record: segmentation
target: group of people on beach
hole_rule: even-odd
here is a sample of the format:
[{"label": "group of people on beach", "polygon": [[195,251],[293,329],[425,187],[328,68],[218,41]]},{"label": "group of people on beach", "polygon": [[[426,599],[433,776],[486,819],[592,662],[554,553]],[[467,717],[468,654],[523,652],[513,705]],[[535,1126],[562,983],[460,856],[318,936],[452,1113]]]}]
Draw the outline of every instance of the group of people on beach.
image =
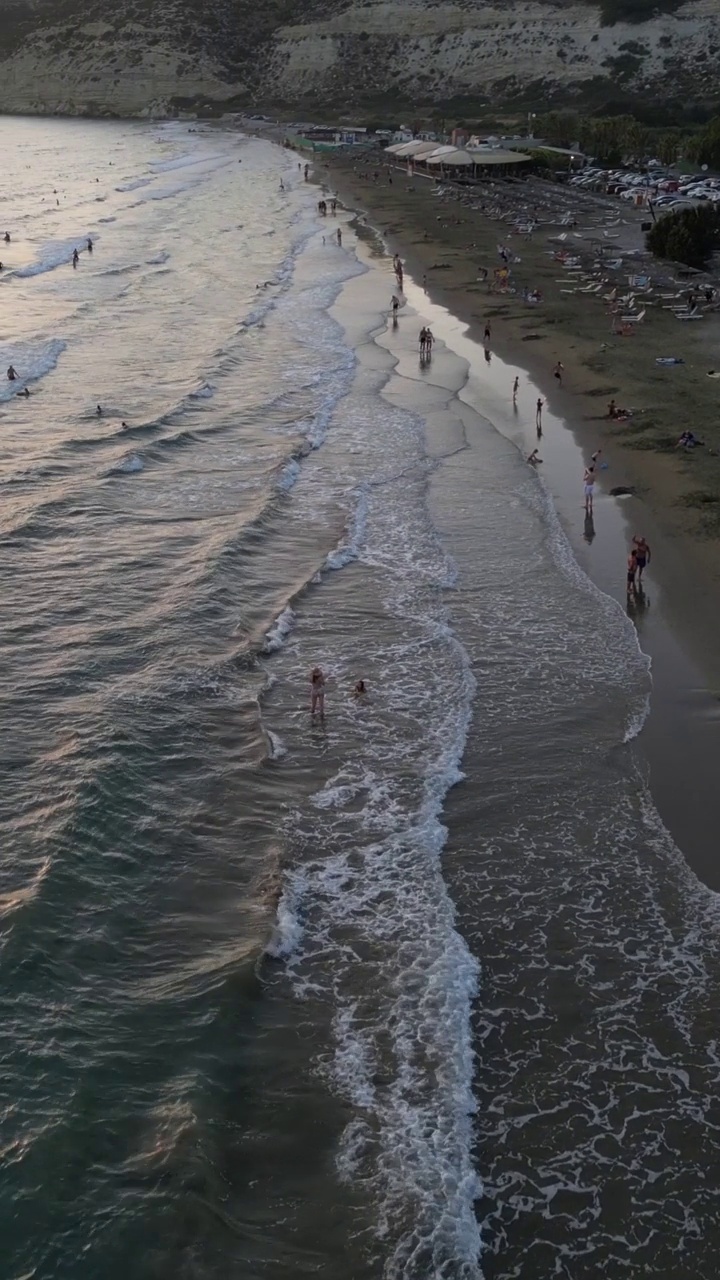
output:
[{"label": "group of people on beach", "polygon": [[[328,678],[320,666],[315,666],[310,675],[311,693],[311,717],[319,716],[324,721],[325,703],[325,694]],[[352,692],[352,697],[357,701],[364,701],[369,693],[364,679],[359,679],[356,683]]]}]

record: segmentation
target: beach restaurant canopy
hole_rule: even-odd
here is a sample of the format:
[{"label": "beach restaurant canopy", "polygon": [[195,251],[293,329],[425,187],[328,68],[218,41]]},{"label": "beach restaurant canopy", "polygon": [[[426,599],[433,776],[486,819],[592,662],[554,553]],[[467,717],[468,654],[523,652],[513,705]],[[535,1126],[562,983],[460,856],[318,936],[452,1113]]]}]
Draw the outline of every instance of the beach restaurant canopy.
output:
[{"label": "beach restaurant canopy", "polygon": [[464,150],[451,147],[441,148],[429,155],[422,157],[423,161],[429,165],[433,166],[438,165],[444,165],[462,167],[472,166],[475,162],[473,156]]},{"label": "beach restaurant canopy", "polygon": [[386,153],[393,154],[400,158],[419,157],[437,150],[437,142],[418,140],[412,140],[414,141],[397,144],[386,148]]}]

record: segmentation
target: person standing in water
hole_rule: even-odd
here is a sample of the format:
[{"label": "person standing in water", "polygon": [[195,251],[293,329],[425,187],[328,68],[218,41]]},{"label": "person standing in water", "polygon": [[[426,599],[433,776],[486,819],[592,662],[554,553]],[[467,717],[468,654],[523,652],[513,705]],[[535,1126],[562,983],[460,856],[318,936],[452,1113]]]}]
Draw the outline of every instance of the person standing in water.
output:
[{"label": "person standing in water", "polygon": [[536,427],[538,436],[542,436],[542,416],[543,402],[542,398],[538,398],[536,405]]},{"label": "person standing in water", "polygon": [[72,264],[75,269],[78,265],[79,259],[79,254],[77,248],[73,252]]},{"label": "person standing in water", "polygon": [[643,573],[647,564],[650,562],[651,552],[649,544],[643,535],[634,535],[633,540],[633,544],[636,560],[638,579],[638,586],[641,586],[642,582]]},{"label": "person standing in water", "polygon": [[338,246],[342,247],[342,230],[338,226],[336,234]]},{"label": "person standing in water", "polygon": [[94,252],[93,251],[93,243],[91,238],[88,238],[87,243],[87,251],[90,253]]},{"label": "person standing in water", "polygon": [[4,233],[4,242],[8,245],[11,241],[11,237],[9,232]]},{"label": "person standing in water", "polygon": [[519,388],[519,376],[516,376],[514,380],[512,395],[513,405],[517,404],[517,396]]},{"label": "person standing in water", "polygon": [[314,717],[318,712],[322,720],[324,718],[324,701],[326,681],[323,671],[319,666],[316,666],[311,673],[311,716]]},{"label": "person standing in water", "polygon": [[592,515],[593,511],[594,484],[595,480],[595,468],[591,465],[585,468],[583,483],[584,487],[585,509],[586,515]]},{"label": "person standing in water", "polygon": [[636,586],[637,558],[635,549],[633,547],[628,555],[627,566],[627,594],[629,596],[635,592]]}]

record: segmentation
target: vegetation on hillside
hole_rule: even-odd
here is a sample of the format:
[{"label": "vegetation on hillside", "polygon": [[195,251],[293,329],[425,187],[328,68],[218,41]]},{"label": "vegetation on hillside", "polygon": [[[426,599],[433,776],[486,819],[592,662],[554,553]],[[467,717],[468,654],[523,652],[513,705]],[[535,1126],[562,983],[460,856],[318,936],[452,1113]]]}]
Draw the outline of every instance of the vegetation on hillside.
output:
[{"label": "vegetation on hillside", "polygon": [[639,24],[650,20],[659,13],[673,13],[683,5],[684,0],[600,0],[601,18],[603,25],[613,25],[620,22]]},{"label": "vegetation on hillside", "polygon": [[705,205],[663,215],[654,225],[646,237],[647,248],[656,256],[699,269],[706,265],[714,251],[720,248],[720,210],[714,205]]}]

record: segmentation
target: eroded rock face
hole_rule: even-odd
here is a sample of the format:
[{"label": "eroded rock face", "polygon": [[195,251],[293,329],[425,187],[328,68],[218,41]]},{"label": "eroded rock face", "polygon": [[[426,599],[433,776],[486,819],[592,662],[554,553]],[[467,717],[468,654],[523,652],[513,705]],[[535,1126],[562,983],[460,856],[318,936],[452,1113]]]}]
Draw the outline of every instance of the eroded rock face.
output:
[{"label": "eroded rock face", "polygon": [[187,0],[93,0],[0,0],[0,111],[136,115],[173,113],[179,105],[202,101],[228,105],[245,100],[361,104],[379,97],[429,103],[456,95],[487,96],[496,102],[528,96],[549,103],[592,84],[639,94],[667,92],[699,100],[716,89],[720,60],[720,0],[696,0],[644,23],[603,25],[597,3],[567,0],[519,5],[507,0],[206,0],[200,7]]}]

